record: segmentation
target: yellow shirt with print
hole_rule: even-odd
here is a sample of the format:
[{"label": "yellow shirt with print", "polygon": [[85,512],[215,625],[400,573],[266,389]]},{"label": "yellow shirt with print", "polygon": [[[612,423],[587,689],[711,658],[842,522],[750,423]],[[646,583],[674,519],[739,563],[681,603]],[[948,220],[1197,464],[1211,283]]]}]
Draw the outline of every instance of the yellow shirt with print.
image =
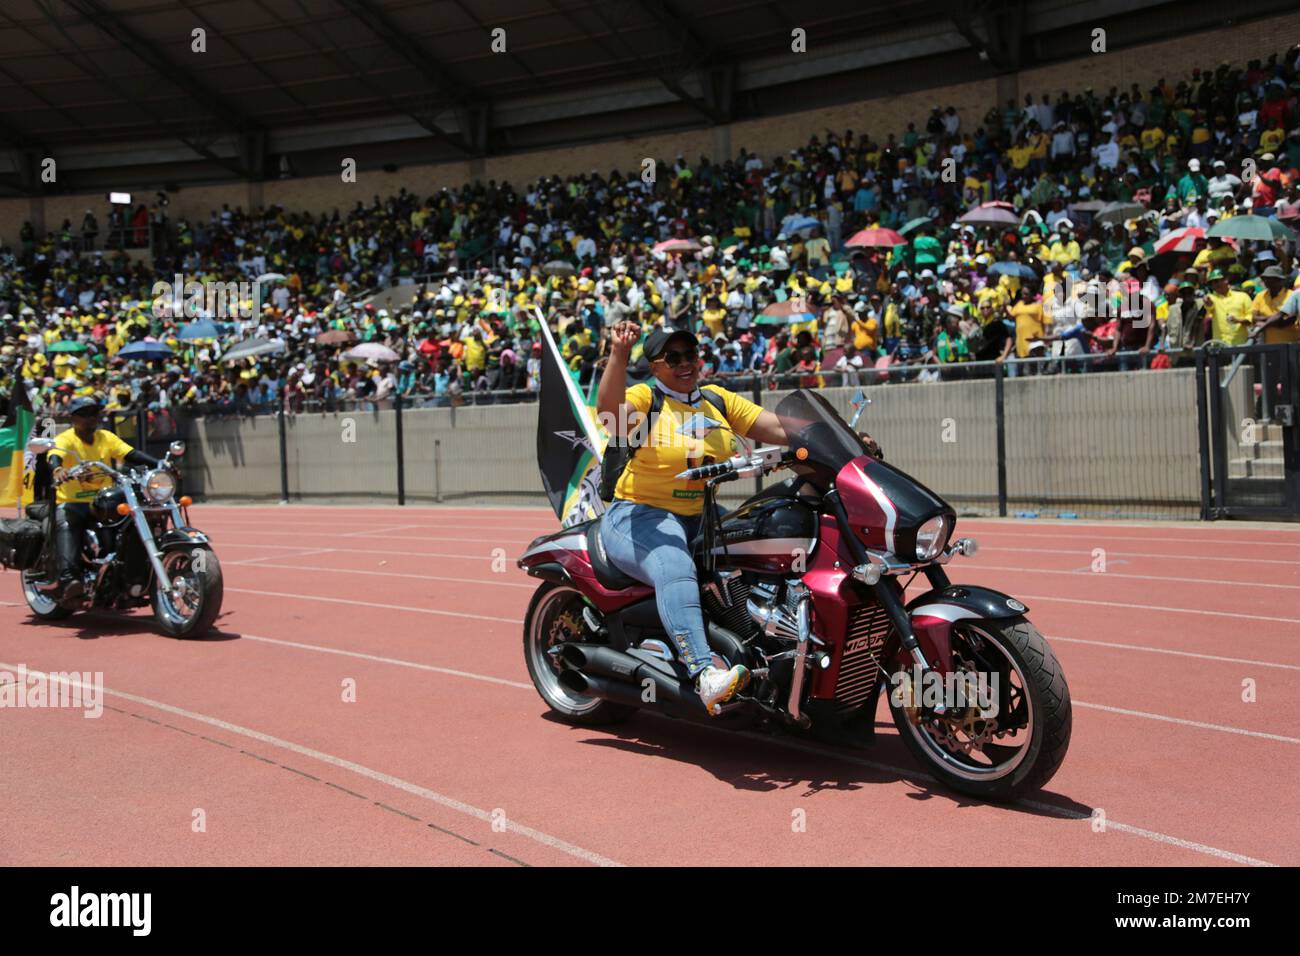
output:
[{"label": "yellow shirt with print", "polygon": [[[685,481],[675,477],[687,468],[726,460],[736,451],[736,435],[746,436],[762,410],[761,406],[719,386],[709,385],[702,389],[718,399],[725,409],[727,421],[701,439],[683,436],[678,433],[682,423],[697,413],[717,421],[718,412],[713,403],[702,397],[694,407],[665,394],[660,412],[645,443],[637,450],[620,477],[615,492],[615,497],[659,508],[684,516],[697,516],[703,511],[704,481]],[[653,398],[653,385],[639,384],[627,390],[624,401],[642,415],[649,415]]]},{"label": "yellow shirt with print", "polygon": [[[100,461],[111,467],[117,468],[133,448],[112,432],[101,429],[96,431],[92,445],[82,442],[73,429],[69,428],[56,437],[52,454],[61,455],[62,467],[70,469],[86,461]],[[86,479],[65,482],[57,487],[57,503],[91,503],[98,491],[111,485],[112,479],[101,472]]]}]

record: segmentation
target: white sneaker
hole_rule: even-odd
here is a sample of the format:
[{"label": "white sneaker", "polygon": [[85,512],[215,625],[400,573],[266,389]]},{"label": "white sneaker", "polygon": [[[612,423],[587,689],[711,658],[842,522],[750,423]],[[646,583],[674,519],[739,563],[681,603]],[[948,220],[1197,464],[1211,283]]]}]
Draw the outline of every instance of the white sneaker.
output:
[{"label": "white sneaker", "polygon": [[736,665],[727,670],[710,666],[699,674],[696,681],[696,688],[708,712],[713,716],[721,714],[721,704],[725,703],[748,684],[751,673],[742,665]]}]

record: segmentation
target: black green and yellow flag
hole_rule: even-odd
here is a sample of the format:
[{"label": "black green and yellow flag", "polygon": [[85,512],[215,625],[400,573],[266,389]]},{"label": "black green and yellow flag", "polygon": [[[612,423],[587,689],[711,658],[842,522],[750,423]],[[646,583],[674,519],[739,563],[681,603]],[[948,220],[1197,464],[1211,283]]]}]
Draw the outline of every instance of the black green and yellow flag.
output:
[{"label": "black green and yellow flag", "polygon": [[600,466],[607,440],[597,422],[592,407],[585,401],[577,383],[563,359],[547,325],[542,320],[539,331],[544,344],[541,361],[537,437],[537,458],[543,484],[553,509],[565,527],[596,517],[605,511],[599,494]]},{"label": "black green and yellow flag", "polygon": [[[9,398],[7,410],[0,428],[0,507],[19,505],[24,499],[24,466],[26,445],[32,433],[35,417],[29,398],[21,380],[16,380]],[[25,499],[30,501],[30,492]]]}]

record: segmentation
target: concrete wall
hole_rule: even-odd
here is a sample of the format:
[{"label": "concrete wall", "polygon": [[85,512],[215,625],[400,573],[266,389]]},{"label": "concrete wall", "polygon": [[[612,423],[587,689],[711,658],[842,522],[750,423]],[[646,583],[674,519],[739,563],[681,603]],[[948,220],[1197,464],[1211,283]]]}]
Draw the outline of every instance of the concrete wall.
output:
[{"label": "concrete wall", "polygon": [[[679,153],[693,161],[703,154],[720,161],[744,148],[769,158],[806,143],[810,135],[849,128],[879,138],[903,132],[910,121],[922,126],[932,106],[955,106],[966,130],[980,126],[986,111],[1012,94],[1019,105],[1026,92],[1035,95],[1092,87],[1102,95],[1113,85],[1124,89],[1136,82],[1144,92],[1164,77],[1175,83],[1196,68],[1211,69],[1224,60],[1236,64],[1284,50],[1300,35],[1300,12],[1102,54],[1089,53],[1090,31],[1080,30],[1079,57],[1001,77],[949,85],[936,76],[934,86],[921,90],[877,86],[864,92],[860,102],[736,122],[722,127],[679,131],[490,157],[472,166],[469,161],[405,166],[391,174],[373,168],[359,171],[357,183],[344,184],[338,175],[285,180],[186,187],[172,196],[171,215],[205,219],[224,203],[247,210],[274,203],[292,211],[327,212],[395,193],[402,187],[424,194],[479,179],[509,180],[519,187],[543,175],[638,170],[643,157],[673,160]],[[78,228],[86,207],[95,208],[104,229],[107,215],[102,192],[91,194],[0,200],[0,241],[15,244],[23,220],[30,219],[40,228],[53,231],[68,217]],[[347,147],[339,147],[340,160],[349,153]]]},{"label": "concrete wall", "polygon": [[[1005,399],[1008,491],[1013,511],[1028,508],[1089,514],[1195,516],[1199,506],[1199,476],[1193,370],[1054,376],[1006,380]],[[888,459],[967,512],[994,512],[997,492],[995,384],[991,381],[875,385],[865,389],[872,400],[860,425],[880,440]],[[407,409],[403,416],[407,495],[413,500],[431,500],[440,492],[444,500],[543,503],[536,463],[536,404],[444,409]],[[393,502],[397,496],[395,412],[394,411],[301,414],[286,421],[289,491],[294,499],[336,498]],[[193,422],[186,487],[211,498],[280,498],[277,425],[273,418]],[[852,389],[826,389],[824,394],[846,417]],[[733,504],[753,492],[752,482],[728,485],[724,500]],[[774,408],[782,393],[763,394],[763,405]]]}]

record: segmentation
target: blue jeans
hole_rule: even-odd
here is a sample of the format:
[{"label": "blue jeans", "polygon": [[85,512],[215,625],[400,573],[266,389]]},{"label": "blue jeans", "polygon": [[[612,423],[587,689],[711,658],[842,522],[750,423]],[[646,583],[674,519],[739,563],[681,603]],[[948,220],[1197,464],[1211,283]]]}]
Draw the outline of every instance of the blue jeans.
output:
[{"label": "blue jeans", "polygon": [[703,516],[684,517],[662,509],[617,498],[604,512],[600,532],[608,560],[623,573],[654,588],[658,611],[665,630],[676,647],[680,658],[693,678],[712,663],[712,655],[707,642],[701,607],[697,572],[689,545],[700,529]]}]

